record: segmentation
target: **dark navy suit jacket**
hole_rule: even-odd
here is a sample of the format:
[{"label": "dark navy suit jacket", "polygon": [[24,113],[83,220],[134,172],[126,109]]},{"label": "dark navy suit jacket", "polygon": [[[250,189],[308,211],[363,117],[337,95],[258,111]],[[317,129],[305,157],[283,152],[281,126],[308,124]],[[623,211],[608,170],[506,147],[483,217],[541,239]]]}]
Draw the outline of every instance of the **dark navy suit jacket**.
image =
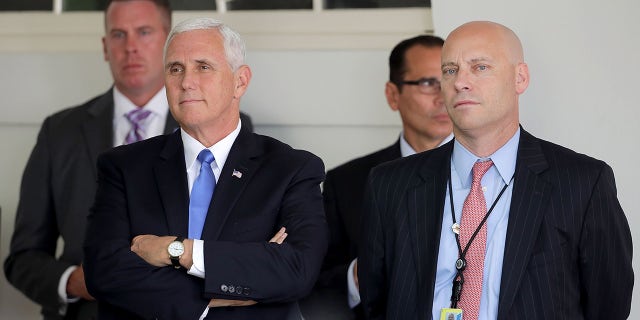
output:
[{"label": "dark navy suit jacket", "polygon": [[[319,158],[305,151],[296,150],[274,139],[252,133],[242,128],[231,149],[218,181],[203,230],[206,277],[202,279],[189,275],[182,269],[177,270],[170,266],[159,268],[149,265],[130,250],[130,242],[137,234],[187,236],[189,197],[181,132],[149,139],[132,145],[117,147],[98,158],[98,187],[95,203],[90,214],[85,245],[85,269],[88,289],[99,301],[100,319],[198,319],[211,298],[253,300],[258,302],[255,306],[215,308],[210,309],[208,319],[285,319],[298,310],[296,301],[308,293],[316,280],[326,250],[328,235],[319,185],[324,177],[324,166]],[[285,226],[289,235],[282,245],[267,242],[281,226]]]},{"label": "dark navy suit jacket", "polygon": [[[62,305],[58,297],[58,285],[63,272],[71,266],[80,264],[83,257],[82,248],[87,216],[95,195],[97,174],[95,165],[99,154],[113,147],[113,123],[114,113],[113,90],[110,90],[80,105],[59,111],[45,119],[23,174],[14,232],[11,242],[10,252],[4,264],[5,274],[10,283],[32,300],[42,306],[42,313],[45,319],[94,319],[96,312],[95,303],[83,300],[68,305],[66,314],[63,318],[58,312]],[[168,112],[163,133],[172,133],[179,125]],[[241,112],[242,125],[252,131],[253,126],[250,117]],[[59,236],[64,240],[61,254],[56,255]]]}]

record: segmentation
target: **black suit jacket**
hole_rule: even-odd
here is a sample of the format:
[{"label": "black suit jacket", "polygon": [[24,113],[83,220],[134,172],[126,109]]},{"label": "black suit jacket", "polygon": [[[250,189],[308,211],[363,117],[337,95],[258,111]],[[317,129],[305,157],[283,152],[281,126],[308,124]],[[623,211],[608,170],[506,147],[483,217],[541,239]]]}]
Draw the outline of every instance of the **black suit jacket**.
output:
[{"label": "black suit jacket", "polygon": [[[88,101],[81,105],[62,110],[46,118],[41,127],[36,144],[24,169],[14,230],[9,254],[4,264],[5,275],[10,283],[32,300],[42,306],[42,313],[45,319],[94,319],[96,314],[96,304],[82,301],[68,305],[65,317],[59,315],[60,304],[57,291],[61,275],[70,266],[80,264],[83,256],[82,249],[87,216],[95,195],[97,175],[95,165],[98,154],[113,147],[113,128],[114,106],[112,89]],[[172,133],[179,125],[168,112],[163,133]],[[241,112],[242,126],[253,130],[251,118]],[[64,240],[61,255],[56,258],[57,243],[59,236]]]},{"label": "black suit jacket", "polygon": [[355,315],[349,308],[347,302],[348,289],[346,279],[349,264],[357,257],[357,244],[360,232],[360,218],[362,214],[364,192],[368,175],[372,168],[382,163],[401,157],[400,143],[398,139],[394,144],[385,148],[359,158],[350,161],[328,171],[323,186],[323,196],[325,211],[330,232],[329,248],[323,264],[323,268],[317,283],[312,293],[302,304],[302,309],[304,316],[311,319],[318,318],[323,318],[322,314],[331,314],[331,319],[337,318],[339,314],[347,314],[358,319],[362,318],[360,307],[354,309]]},{"label": "black suit jacket", "polygon": [[[320,184],[324,177],[324,166],[319,158],[305,151],[296,150],[274,139],[251,133],[242,128],[232,147],[219,177],[203,230],[206,277],[202,279],[189,275],[182,269],[177,270],[170,266],[159,268],[151,266],[130,250],[130,242],[134,236],[143,234],[187,236],[189,196],[181,132],[149,139],[135,144],[118,147],[102,155],[98,161],[98,190],[89,220],[85,245],[85,270],[88,289],[98,300],[100,319],[198,319],[211,298],[256,300],[259,304],[247,307],[211,308],[208,317],[219,319],[284,319],[297,310],[297,300],[309,293],[317,278],[327,246],[328,234],[322,203]],[[267,242],[282,225],[287,228],[288,238],[280,245]],[[223,291],[224,287],[236,289]],[[233,174],[237,170],[242,177]]]},{"label": "black suit jacket", "polygon": [[[4,265],[5,274],[9,282],[31,299],[42,306],[42,313],[46,319],[62,319],[58,312],[60,305],[57,289],[61,275],[69,266],[80,264],[83,256],[82,251],[86,220],[96,189],[96,174],[95,163],[99,153],[112,148],[113,138],[113,93],[109,91],[79,106],[63,110],[46,118],[39,133],[37,141],[28,161],[23,175],[14,231],[9,254]],[[95,316],[95,306],[80,302],[69,305],[65,319],[88,319]],[[164,132],[171,132],[179,126],[168,113]],[[64,242],[60,256],[56,257],[57,240],[60,236]]]},{"label": "black suit jacket", "polygon": [[[506,239],[498,308],[498,319],[627,319],[630,309],[633,283],[631,235],[625,215],[617,199],[612,169],[603,162],[536,138],[522,129],[519,144]],[[383,165],[373,170],[368,185],[359,264],[360,293],[368,319],[431,319],[433,295],[444,202],[453,142],[442,147]]]}]

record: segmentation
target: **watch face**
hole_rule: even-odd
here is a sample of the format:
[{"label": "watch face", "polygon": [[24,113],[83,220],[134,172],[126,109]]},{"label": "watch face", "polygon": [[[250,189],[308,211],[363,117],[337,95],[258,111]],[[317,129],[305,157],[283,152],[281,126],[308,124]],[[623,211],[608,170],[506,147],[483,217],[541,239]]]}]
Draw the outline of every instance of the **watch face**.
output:
[{"label": "watch face", "polygon": [[171,242],[168,248],[168,253],[169,251],[170,256],[174,257],[178,257],[182,255],[184,252],[184,246],[182,242],[176,241],[172,241],[174,242]]}]

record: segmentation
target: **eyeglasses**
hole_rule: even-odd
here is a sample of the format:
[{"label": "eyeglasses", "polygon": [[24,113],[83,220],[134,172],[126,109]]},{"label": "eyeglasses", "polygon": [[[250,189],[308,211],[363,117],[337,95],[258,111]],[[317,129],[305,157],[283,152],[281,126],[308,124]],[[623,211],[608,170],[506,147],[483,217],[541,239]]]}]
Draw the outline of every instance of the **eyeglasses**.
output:
[{"label": "eyeglasses", "polygon": [[426,94],[436,94],[440,93],[441,88],[441,84],[439,80],[435,78],[421,78],[421,79],[410,81],[400,81],[400,84],[407,85],[411,85],[418,86],[419,92]]}]

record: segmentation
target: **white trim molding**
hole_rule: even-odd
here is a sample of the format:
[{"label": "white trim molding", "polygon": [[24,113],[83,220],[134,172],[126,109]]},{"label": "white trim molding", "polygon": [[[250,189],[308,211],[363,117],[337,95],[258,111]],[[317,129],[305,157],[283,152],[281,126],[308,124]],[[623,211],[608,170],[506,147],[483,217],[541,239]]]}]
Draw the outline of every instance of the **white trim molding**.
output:
[{"label": "white trim molding", "polygon": [[[401,39],[423,33],[433,33],[431,8],[403,8],[401,9],[360,9],[315,11],[311,10],[237,11],[221,13],[206,11],[174,11],[174,21],[180,21],[190,17],[209,16],[220,19],[238,31],[246,41],[249,50],[301,50],[386,49],[394,45]],[[67,12],[60,14],[49,12],[0,12],[0,52],[92,52],[101,50],[100,39],[104,32],[102,12]]]}]

